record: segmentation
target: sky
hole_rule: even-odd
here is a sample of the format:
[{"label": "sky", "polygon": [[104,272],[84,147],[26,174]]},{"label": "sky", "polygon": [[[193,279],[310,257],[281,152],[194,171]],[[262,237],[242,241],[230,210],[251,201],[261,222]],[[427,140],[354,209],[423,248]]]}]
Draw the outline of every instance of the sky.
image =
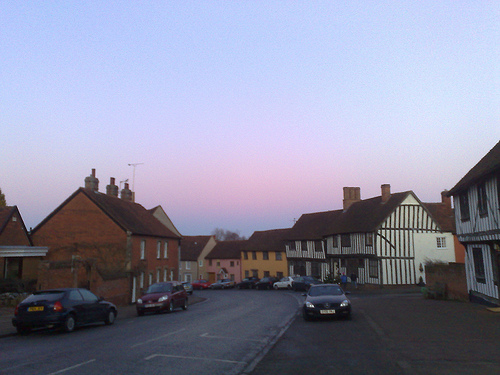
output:
[{"label": "sky", "polygon": [[443,190],[452,188],[500,139],[500,1],[129,1],[4,1],[0,2],[0,187],[9,205],[17,205],[27,227],[34,227],[77,190],[95,167],[101,193],[113,176],[119,184],[127,178],[136,195],[136,201],[148,209],[161,205],[182,235],[205,235],[220,227],[248,237],[255,231],[292,227],[301,214],[342,208],[343,186],[359,186],[362,200],[380,195],[380,185],[390,183],[392,192],[412,190],[423,202],[439,202]]}]

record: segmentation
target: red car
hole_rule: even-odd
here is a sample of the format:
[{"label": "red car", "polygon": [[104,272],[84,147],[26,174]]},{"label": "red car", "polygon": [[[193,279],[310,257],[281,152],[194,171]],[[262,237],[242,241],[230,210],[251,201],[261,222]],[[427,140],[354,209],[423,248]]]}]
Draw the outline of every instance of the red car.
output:
[{"label": "red car", "polygon": [[136,305],[137,313],[140,317],[146,312],[161,312],[165,311],[172,312],[176,308],[180,307],[184,310],[187,310],[188,306],[188,296],[181,282],[173,281],[169,282],[164,282],[152,284],[137,301]]},{"label": "red car", "polygon": [[193,282],[191,282],[191,284],[195,290],[209,289],[211,283],[206,280],[201,279]]}]

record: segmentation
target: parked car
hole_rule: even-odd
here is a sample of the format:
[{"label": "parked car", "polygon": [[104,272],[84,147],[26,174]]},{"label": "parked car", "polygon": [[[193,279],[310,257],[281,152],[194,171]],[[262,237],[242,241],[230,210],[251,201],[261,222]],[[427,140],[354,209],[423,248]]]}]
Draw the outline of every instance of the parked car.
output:
[{"label": "parked car", "polygon": [[210,287],[212,289],[223,289],[232,288],[235,286],[235,282],[233,280],[227,279],[221,279],[216,282],[211,284]]},{"label": "parked car", "polygon": [[211,284],[208,280],[201,279],[193,282],[191,284],[194,290],[196,290],[209,289]]},{"label": "parked car", "polygon": [[292,289],[296,291],[307,291],[313,285],[319,284],[323,283],[319,280],[311,276],[298,276],[292,283]]},{"label": "parked car", "polygon": [[276,289],[292,289],[292,283],[296,277],[287,276],[289,277],[284,277],[278,281],[277,281],[273,284],[273,288]]},{"label": "parked car", "polygon": [[182,284],[187,293],[191,295],[193,294],[193,289],[194,289],[191,283],[189,282],[182,282]]},{"label": "parked car", "polygon": [[239,289],[253,289],[255,288],[255,284],[260,280],[256,277],[248,277],[250,278],[245,278],[239,283],[235,286]]},{"label": "parked car", "polygon": [[303,294],[306,296],[303,307],[302,312],[304,320],[310,320],[314,318],[327,317],[338,317],[351,318],[351,303],[340,286],[336,284],[318,284],[311,286],[307,294]]},{"label": "parked car", "polygon": [[163,282],[152,284],[136,302],[136,306],[137,314],[140,316],[147,312],[165,312],[163,311],[173,312],[175,308],[181,307],[183,310],[187,310],[188,306],[188,295],[181,282],[174,281]]},{"label": "parked car", "polygon": [[265,277],[261,279],[255,284],[255,288],[257,289],[262,290],[269,289],[267,290],[273,289],[273,285],[278,279],[274,277]]},{"label": "parked car", "polygon": [[103,322],[108,325],[113,324],[117,315],[117,309],[115,305],[100,298],[88,290],[80,288],[63,288],[59,289],[43,290],[35,292],[17,305],[12,322],[16,328],[18,333],[27,333],[34,328],[43,327],[60,327],[67,332],[72,332],[76,326],[99,322]]}]

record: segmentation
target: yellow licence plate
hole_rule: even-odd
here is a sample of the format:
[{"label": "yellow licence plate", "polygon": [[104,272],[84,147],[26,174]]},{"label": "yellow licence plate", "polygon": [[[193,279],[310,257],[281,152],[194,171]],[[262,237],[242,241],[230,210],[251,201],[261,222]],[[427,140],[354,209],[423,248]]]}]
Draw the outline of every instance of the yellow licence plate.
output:
[{"label": "yellow licence plate", "polygon": [[28,312],[41,311],[45,310],[44,309],[44,306],[33,306],[28,308]]}]

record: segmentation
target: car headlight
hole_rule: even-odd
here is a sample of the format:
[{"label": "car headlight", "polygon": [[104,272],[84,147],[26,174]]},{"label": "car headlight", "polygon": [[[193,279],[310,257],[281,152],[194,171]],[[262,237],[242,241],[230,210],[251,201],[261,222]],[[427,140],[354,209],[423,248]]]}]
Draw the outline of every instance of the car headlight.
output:
[{"label": "car headlight", "polygon": [[347,299],[343,301],[340,306],[343,307],[345,307],[349,306],[350,303],[349,300],[347,300]]},{"label": "car headlight", "polygon": [[143,302],[141,298],[140,297],[137,301],[138,304],[142,304]]},{"label": "car headlight", "polygon": [[313,308],[315,307],[314,304],[308,301],[305,303],[306,308]]},{"label": "car headlight", "polygon": [[168,300],[168,296],[163,296],[159,298],[158,301],[159,302],[167,301]]}]

